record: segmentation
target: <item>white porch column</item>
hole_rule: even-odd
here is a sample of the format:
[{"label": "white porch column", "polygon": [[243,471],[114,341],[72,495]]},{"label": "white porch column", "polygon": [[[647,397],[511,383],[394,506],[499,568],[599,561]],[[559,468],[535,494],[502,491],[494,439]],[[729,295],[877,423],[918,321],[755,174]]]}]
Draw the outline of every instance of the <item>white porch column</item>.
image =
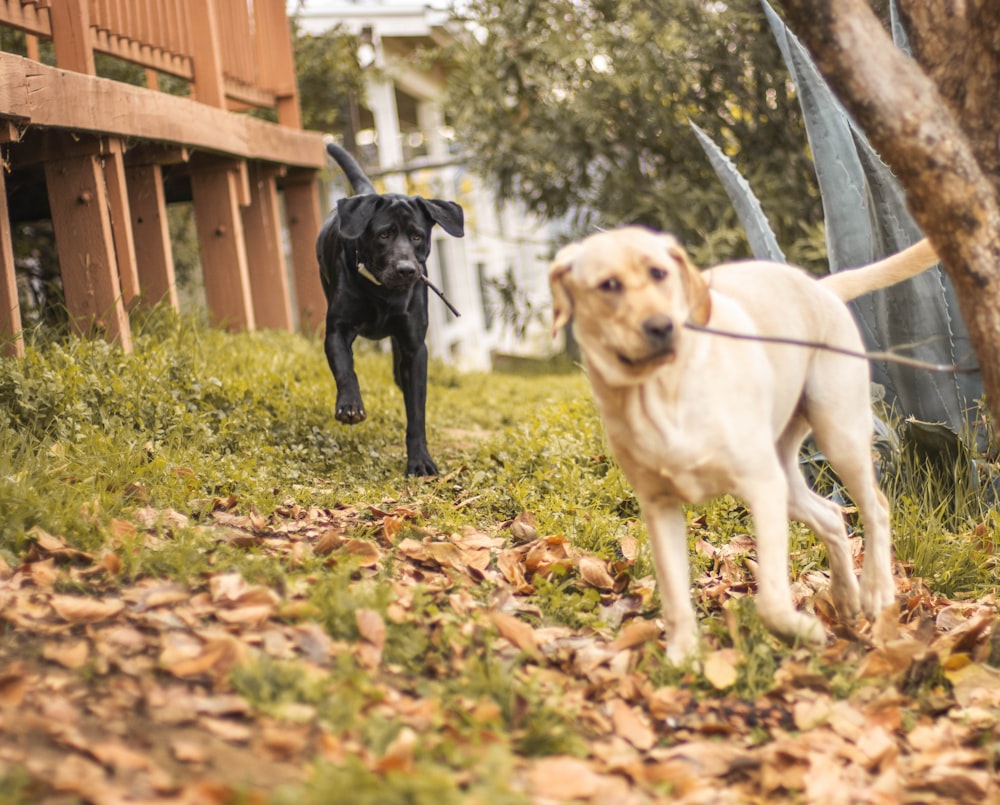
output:
[{"label": "white porch column", "polygon": [[[402,166],[404,158],[395,93],[395,86],[391,80],[384,78],[377,79],[369,78],[366,87],[367,98],[374,118],[378,149],[379,164],[382,169]],[[384,179],[387,192],[406,193],[405,175],[400,174],[387,174]],[[385,61],[381,41],[376,32],[374,36],[373,46],[375,51],[374,63],[382,75],[385,75]]]},{"label": "white porch column", "polygon": [[418,125],[426,140],[429,158],[436,160],[446,158],[448,154],[448,146],[441,133],[444,123],[444,118],[440,103],[434,101],[427,100],[418,102],[417,109]]}]

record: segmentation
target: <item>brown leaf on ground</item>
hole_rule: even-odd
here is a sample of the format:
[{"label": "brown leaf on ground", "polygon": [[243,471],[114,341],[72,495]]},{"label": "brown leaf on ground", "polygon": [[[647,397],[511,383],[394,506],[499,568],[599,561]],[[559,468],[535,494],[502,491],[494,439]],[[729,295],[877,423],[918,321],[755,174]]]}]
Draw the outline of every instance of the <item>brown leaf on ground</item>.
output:
[{"label": "brown leaf on ground", "polygon": [[49,640],[43,645],[42,656],[49,661],[57,663],[68,669],[78,669],[83,667],[87,662],[90,656],[90,647],[88,641],[83,639],[76,639],[67,641]]},{"label": "brown leaf on ground", "polygon": [[522,651],[533,653],[537,648],[534,629],[530,625],[515,617],[506,613],[494,611],[490,614],[490,618],[499,631],[501,635]]},{"label": "brown leaf on ground", "polygon": [[599,590],[610,591],[615,587],[615,581],[608,572],[606,561],[590,555],[581,555],[578,561],[578,567],[582,580],[589,585]]},{"label": "brown leaf on ground", "polygon": [[529,789],[535,797],[561,802],[579,800],[593,800],[600,794],[606,783],[606,778],[594,771],[588,762],[572,757],[551,757],[536,761],[528,772]]},{"label": "brown leaf on ground", "polygon": [[657,738],[655,731],[651,728],[645,716],[637,712],[629,705],[621,699],[614,699],[611,704],[611,715],[614,732],[637,749],[644,751],[650,749],[656,744]]},{"label": "brown leaf on ground", "polygon": [[538,536],[534,513],[527,511],[521,511],[510,524],[510,531],[512,536],[516,542],[524,543],[534,541]]},{"label": "brown leaf on ground", "polygon": [[95,599],[76,596],[57,595],[52,597],[50,603],[53,609],[63,620],[75,624],[87,624],[100,622],[118,615],[124,607],[123,601],[116,599]]},{"label": "brown leaf on ground", "polygon": [[711,653],[705,657],[703,671],[706,678],[716,689],[722,690],[733,686],[738,678],[738,669],[743,661],[742,655],[736,649],[723,649]]},{"label": "brown leaf on ground", "polygon": [[569,541],[564,536],[558,535],[539,539],[528,545],[525,557],[525,567],[528,575],[548,576],[555,568],[568,569],[572,567],[574,562]]},{"label": "brown leaf on ground", "polygon": [[622,629],[617,638],[609,644],[609,648],[614,651],[620,651],[636,647],[649,641],[658,639],[661,629],[657,624],[651,621],[635,619],[628,622]]}]

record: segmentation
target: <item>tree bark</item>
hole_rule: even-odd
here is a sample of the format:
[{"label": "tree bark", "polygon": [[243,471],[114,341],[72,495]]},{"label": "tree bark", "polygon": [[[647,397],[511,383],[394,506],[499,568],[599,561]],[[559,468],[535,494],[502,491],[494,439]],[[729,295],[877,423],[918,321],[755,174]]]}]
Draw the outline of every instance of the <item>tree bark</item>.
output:
[{"label": "tree bark", "polygon": [[865,131],[875,148],[895,171],[907,193],[912,214],[936,248],[955,287],[956,295],[982,372],[987,401],[995,422],[1000,422],[1000,230],[1000,141],[996,111],[1000,103],[1000,4],[995,0],[901,0],[900,16],[908,33],[916,61],[899,51],[865,0],[782,0],[790,25],[811,51],[818,66],[844,104]]}]

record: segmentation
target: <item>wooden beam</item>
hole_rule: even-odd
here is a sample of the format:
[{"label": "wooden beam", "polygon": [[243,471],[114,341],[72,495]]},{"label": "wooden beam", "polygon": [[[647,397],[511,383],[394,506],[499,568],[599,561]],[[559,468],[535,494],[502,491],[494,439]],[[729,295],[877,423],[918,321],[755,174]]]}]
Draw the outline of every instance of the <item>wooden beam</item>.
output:
[{"label": "wooden beam", "polygon": [[178,310],[175,268],[172,252],[163,184],[162,168],[159,164],[131,165],[125,168],[140,293],[140,304],[146,309],[163,302]]},{"label": "wooden beam", "polygon": [[293,324],[285,257],[282,242],[279,198],[276,180],[276,171],[255,163],[249,170],[250,196],[251,203],[242,212],[256,326],[292,330]]},{"label": "wooden beam", "polygon": [[315,171],[301,171],[288,175],[283,183],[283,192],[285,200],[286,224],[291,247],[292,273],[298,312],[299,330],[308,334],[318,332],[325,321],[326,305],[316,257],[316,240],[322,223],[318,184]]},{"label": "wooden beam", "polygon": [[240,205],[240,172],[227,165],[217,170],[203,165],[192,172],[190,177],[199,242],[206,297],[212,324],[234,330],[253,330],[255,326],[253,303],[251,299],[246,249]]},{"label": "wooden beam", "polygon": [[105,180],[98,155],[89,155],[48,162],[44,165],[65,297],[71,325],[75,332],[88,336],[96,327],[110,341],[119,343],[127,353],[132,348],[129,324],[123,303],[116,262]]},{"label": "wooden beam", "polygon": [[296,130],[244,115],[237,115],[184,98],[100,78],[55,69],[10,53],[0,52],[0,117],[25,119],[33,125],[156,141],[232,155],[236,157],[306,168],[322,169],[328,162],[322,135],[317,132]]},{"label": "wooden beam", "polygon": [[0,355],[20,357],[24,355],[24,344],[16,280],[15,265],[12,247],[11,228],[6,193],[4,171],[0,169]]}]

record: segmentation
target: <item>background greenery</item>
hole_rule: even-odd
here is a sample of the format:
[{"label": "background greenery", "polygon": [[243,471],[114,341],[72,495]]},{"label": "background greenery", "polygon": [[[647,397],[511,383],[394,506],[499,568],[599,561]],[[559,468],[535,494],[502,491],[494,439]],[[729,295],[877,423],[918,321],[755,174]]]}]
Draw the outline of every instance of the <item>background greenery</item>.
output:
[{"label": "background greenery", "polygon": [[575,234],[624,223],[641,223],[678,233],[702,264],[750,254],[733,211],[688,124],[693,120],[724,148],[759,196],[791,261],[813,265],[824,253],[819,195],[805,144],[805,132],[789,78],[757,0],[737,0],[725,3],[691,3],[686,0],[593,0],[571,4],[561,1],[474,0],[462,8],[473,35],[447,52],[453,63],[448,111],[474,170],[494,179],[503,199],[521,199],[533,211],[547,217],[571,216]]}]

